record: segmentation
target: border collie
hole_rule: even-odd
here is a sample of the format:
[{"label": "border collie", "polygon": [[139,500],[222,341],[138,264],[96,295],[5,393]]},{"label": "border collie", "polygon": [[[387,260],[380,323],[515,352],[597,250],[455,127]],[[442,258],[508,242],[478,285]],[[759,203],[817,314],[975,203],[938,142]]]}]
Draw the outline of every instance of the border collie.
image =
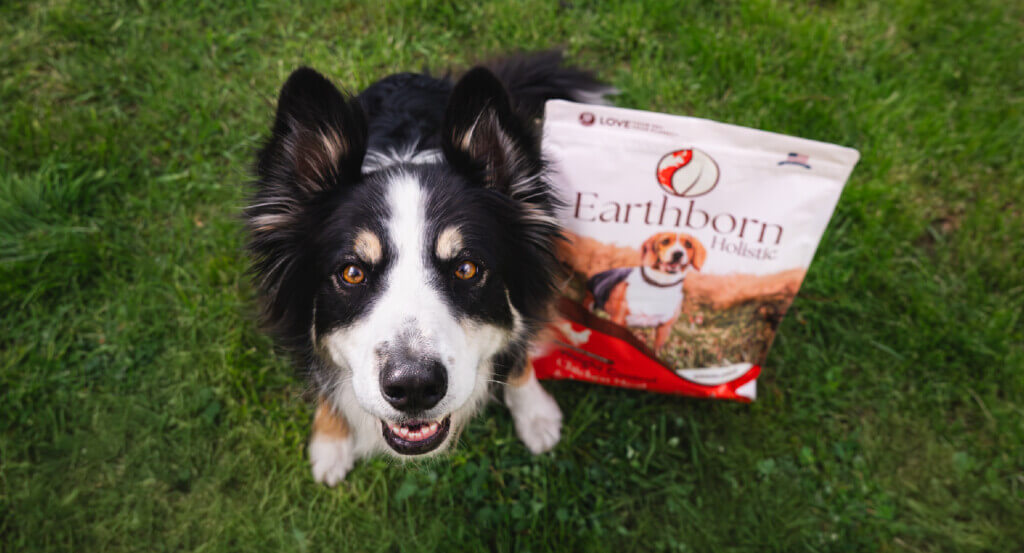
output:
[{"label": "border collie", "polygon": [[445,451],[489,396],[492,385],[502,386],[519,437],[534,454],[550,450],[560,439],[561,411],[535,378],[527,356],[548,316],[561,271],[554,252],[562,233],[555,213],[559,203],[546,178],[536,123],[548,98],[596,103],[613,91],[586,72],[563,66],[558,51],[516,56],[472,69],[457,80],[403,72],[385,78],[350,98],[312,68],[299,68],[281,88],[271,135],[257,155],[255,192],[245,213],[256,279],[264,307],[264,319],[282,345],[296,354],[318,399],[309,450],[314,479],[332,486],[342,480],[358,458],[382,452],[404,459]]}]

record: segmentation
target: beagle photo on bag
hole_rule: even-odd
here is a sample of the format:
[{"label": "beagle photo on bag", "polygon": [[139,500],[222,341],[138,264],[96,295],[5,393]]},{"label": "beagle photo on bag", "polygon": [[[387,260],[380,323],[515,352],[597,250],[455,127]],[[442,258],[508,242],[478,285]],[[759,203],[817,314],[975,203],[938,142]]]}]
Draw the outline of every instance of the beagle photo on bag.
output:
[{"label": "beagle photo on bag", "polygon": [[587,282],[588,297],[585,306],[592,311],[599,309],[608,314],[612,322],[624,326],[645,328],[656,327],[654,350],[659,351],[667,341],[671,328],[680,315],[684,296],[683,283],[690,269],[699,271],[704,264],[706,253],[704,246],[693,236],[683,233],[662,232],[651,236],[645,240],[641,248],[641,263],[639,267],[615,268],[595,274]]}]

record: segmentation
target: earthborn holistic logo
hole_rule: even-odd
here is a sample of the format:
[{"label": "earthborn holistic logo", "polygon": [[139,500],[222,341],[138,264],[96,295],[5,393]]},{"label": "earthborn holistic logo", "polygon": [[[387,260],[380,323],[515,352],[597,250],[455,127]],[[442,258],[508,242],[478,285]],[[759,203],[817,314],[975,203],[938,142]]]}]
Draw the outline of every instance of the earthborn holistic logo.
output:
[{"label": "earthborn holistic logo", "polygon": [[689,198],[700,196],[709,193],[717,185],[720,173],[717,163],[707,154],[694,148],[687,148],[673,151],[663,156],[658,164],[656,173],[658,182],[664,191],[675,196]]}]

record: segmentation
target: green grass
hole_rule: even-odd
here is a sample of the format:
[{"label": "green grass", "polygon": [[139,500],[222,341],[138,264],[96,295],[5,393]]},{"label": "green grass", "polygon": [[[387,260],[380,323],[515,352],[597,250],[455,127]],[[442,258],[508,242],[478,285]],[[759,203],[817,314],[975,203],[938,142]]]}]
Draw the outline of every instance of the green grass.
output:
[{"label": "green grass", "polygon": [[[436,550],[789,551],[1012,551],[1024,544],[1024,27],[1024,9],[1018,2],[771,2],[445,2],[290,3],[54,1],[0,3],[0,549],[12,551],[432,551]],[[397,69],[461,67],[482,55],[560,45],[622,90],[619,105],[693,115],[857,147],[863,155],[767,363],[757,404],[714,403],[562,382],[549,384],[566,414],[565,437],[554,452],[534,459],[517,440],[502,407],[494,405],[464,433],[460,450],[443,460],[404,466],[380,459],[361,463],[336,490],[313,484],[303,449],[312,412],[288,363],[256,326],[238,215],[253,149],[269,126],[276,91],[292,68],[310,63],[353,90]]]}]

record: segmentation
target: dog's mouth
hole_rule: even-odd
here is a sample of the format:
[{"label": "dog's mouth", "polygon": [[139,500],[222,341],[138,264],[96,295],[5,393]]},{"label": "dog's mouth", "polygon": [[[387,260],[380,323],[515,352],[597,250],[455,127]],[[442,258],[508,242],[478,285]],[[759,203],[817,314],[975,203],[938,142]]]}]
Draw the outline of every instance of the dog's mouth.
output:
[{"label": "dog's mouth", "polygon": [[680,271],[682,267],[682,262],[666,262],[662,261],[657,268],[663,272],[668,273],[675,273]]},{"label": "dog's mouth", "polygon": [[412,420],[401,423],[391,423],[381,420],[383,436],[386,442],[395,452],[405,455],[419,455],[431,452],[436,449],[445,441],[450,429],[450,415],[439,421]]}]

